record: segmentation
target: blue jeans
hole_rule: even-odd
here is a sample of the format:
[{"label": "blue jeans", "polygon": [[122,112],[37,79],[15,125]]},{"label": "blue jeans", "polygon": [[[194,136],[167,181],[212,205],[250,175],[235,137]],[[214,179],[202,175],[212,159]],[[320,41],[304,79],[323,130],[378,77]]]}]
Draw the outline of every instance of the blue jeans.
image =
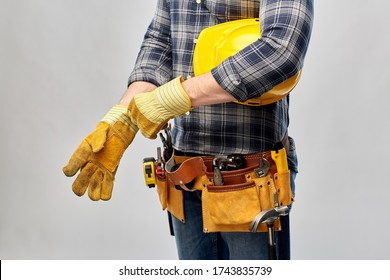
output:
[{"label": "blue jeans", "polygon": [[[179,259],[194,260],[213,260],[268,259],[268,233],[232,232],[204,233],[203,230],[202,218],[201,195],[200,191],[190,192],[184,190],[184,199],[186,223],[183,223],[174,217],[172,219],[178,254]],[[290,259],[290,246],[289,219],[289,215],[282,218],[282,232],[275,232],[278,259]],[[296,171],[291,171],[291,186],[294,194],[295,190],[294,179],[295,181]]]}]

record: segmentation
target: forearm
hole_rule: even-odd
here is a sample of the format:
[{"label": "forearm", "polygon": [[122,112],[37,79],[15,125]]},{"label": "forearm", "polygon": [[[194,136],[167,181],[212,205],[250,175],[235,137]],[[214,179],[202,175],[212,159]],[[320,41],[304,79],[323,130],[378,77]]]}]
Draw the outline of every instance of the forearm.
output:
[{"label": "forearm", "polygon": [[[211,74],[210,72],[205,74],[195,77],[189,79],[183,82],[182,85],[185,91],[188,95],[191,101],[193,107],[215,104],[230,102],[234,100],[233,96],[226,91],[222,89]],[[138,81],[131,84],[130,85],[124,94],[119,103],[119,104],[127,107],[134,95],[138,93],[152,91],[157,87],[153,84],[148,82]]]},{"label": "forearm", "polygon": [[188,95],[191,101],[193,107],[215,104],[230,102],[234,100],[234,97],[222,88],[216,81],[209,71],[208,73],[195,77],[189,79],[183,82],[182,86]]}]

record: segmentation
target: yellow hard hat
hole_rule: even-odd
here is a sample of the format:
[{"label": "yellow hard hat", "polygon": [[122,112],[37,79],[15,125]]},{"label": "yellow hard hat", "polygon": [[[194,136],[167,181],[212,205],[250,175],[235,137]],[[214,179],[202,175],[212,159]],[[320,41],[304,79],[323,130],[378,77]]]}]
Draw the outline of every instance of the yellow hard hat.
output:
[{"label": "yellow hard hat", "polygon": [[[257,40],[261,37],[260,28],[260,23],[258,19],[242,19],[219,24],[206,28],[201,31],[196,44],[194,52],[193,64],[195,77],[208,72],[223,61]],[[234,102],[250,106],[257,106],[266,105],[277,101],[289,94],[299,81],[301,71],[300,71],[292,77],[276,86],[258,98],[248,100],[244,102]]]}]

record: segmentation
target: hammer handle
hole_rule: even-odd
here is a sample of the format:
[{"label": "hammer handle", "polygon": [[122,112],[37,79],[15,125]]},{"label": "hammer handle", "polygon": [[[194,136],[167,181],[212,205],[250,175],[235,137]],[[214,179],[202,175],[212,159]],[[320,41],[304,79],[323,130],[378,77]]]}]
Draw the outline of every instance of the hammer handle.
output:
[{"label": "hammer handle", "polygon": [[269,260],[277,260],[276,251],[276,245],[269,245],[268,248],[269,257],[268,255]]}]

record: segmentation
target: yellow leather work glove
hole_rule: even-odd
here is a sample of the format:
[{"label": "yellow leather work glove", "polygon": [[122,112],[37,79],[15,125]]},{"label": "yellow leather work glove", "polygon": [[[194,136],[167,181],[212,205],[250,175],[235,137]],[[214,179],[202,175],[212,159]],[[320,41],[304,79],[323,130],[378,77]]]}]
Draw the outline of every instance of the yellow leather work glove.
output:
[{"label": "yellow leather work glove", "polygon": [[130,120],[126,106],[115,105],[99,123],[94,131],[86,138],[81,143],[71,157],[68,163],[63,169],[64,174],[69,177],[73,176],[81,169],[80,173],[75,180],[72,186],[73,191],[76,195],[80,196],[84,195],[87,189],[90,199],[96,201],[100,199],[107,200],[111,199],[115,174],[121,158],[125,150],[133,140],[138,130],[137,126]]},{"label": "yellow leather work glove", "polygon": [[172,118],[182,115],[191,109],[191,101],[181,84],[184,80],[180,75],[179,77],[161,86],[150,92],[136,94],[130,103],[128,108],[131,119],[138,127],[144,136],[151,139],[155,139],[158,133],[168,122]]}]

